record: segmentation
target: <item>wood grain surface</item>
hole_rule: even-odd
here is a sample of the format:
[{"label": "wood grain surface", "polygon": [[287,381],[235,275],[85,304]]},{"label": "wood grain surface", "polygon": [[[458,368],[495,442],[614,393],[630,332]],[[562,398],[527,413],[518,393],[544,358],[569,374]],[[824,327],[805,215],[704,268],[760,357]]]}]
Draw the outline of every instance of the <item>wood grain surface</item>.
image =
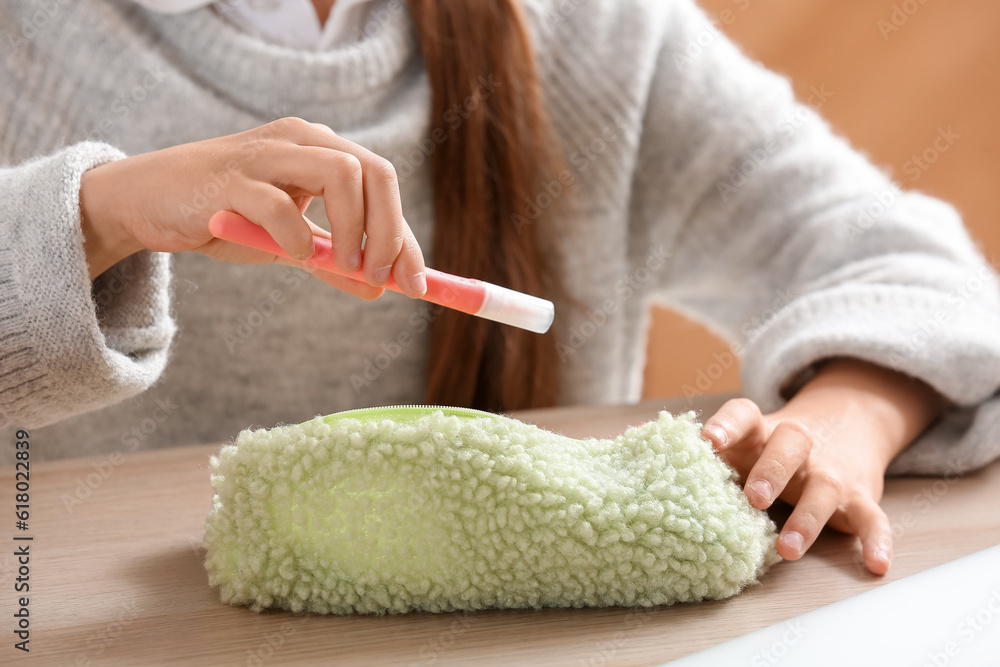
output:
[{"label": "wood grain surface", "polygon": [[[275,612],[259,614],[220,603],[216,591],[208,586],[201,543],[204,521],[212,502],[208,463],[218,444],[124,454],[116,463],[105,457],[43,462],[32,467],[30,603],[31,624],[30,655],[13,650],[14,579],[18,571],[11,547],[0,556],[1,664],[76,665],[455,665],[655,665],[996,544],[1000,542],[1000,464],[961,479],[919,478],[889,480],[884,505],[898,532],[893,570],[881,579],[859,569],[856,540],[828,530],[802,561],[776,564],[760,584],[727,601],[677,605],[651,609],[557,609],[390,616],[314,616]],[[609,436],[656,416],[658,409],[713,411],[724,399],[712,396],[692,404],[682,399],[627,407],[573,408],[520,413],[521,418],[572,436]],[[3,502],[13,505],[13,468],[5,467],[0,473]],[[12,516],[1,538],[9,544],[15,533]],[[774,510],[780,524],[788,511]]]}]

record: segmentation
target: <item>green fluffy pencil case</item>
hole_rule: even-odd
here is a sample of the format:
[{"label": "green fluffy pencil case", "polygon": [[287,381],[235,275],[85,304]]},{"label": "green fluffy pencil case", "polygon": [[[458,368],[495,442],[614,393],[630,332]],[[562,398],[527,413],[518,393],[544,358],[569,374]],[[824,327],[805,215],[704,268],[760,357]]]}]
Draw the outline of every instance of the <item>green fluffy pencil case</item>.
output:
[{"label": "green fluffy pencil case", "polygon": [[247,605],[256,611],[271,607],[322,613],[388,613],[558,606],[649,606],[735,595],[776,561],[774,525],[764,512],[752,508],[723,462],[713,452],[692,412],[675,417],[666,413],[613,439],[574,439],[510,418],[468,409],[404,406],[350,411],[269,430],[246,430],[212,459],[214,504],[205,526],[206,568],[224,603]]}]

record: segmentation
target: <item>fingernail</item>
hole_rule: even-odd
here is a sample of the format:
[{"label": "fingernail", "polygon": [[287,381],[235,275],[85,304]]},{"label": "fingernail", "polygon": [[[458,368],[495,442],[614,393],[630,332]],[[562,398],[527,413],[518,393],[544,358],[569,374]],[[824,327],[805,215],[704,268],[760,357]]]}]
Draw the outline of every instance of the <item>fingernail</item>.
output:
[{"label": "fingernail", "polygon": [[721,447],[727,444],[728,438],[727,434],[724,429],[714,424],[705,427],[705,430],[712,435],[714,439],[718,442]]},{"label": "fingernail", "polygon": [[748,485],[750,489],[754,491],[757,495],[762,497],[769,505],[772,499],[773,493],[771,485],[766,480],[762,480],[755,480]]},{"label": "fingernail", "polygon": [[391,269],[391,266],[381,268],[375,271],[374,275],[374,279],[376,283],[380,285],[388,281]]},{"label": "fingernail", "polygon": [[296,259],[303,261],[310,259],[315,253],[315,245],[312,245],[309,250],[305,253],[296,256]]},{"label": "fingernail", "polygon": [[349,256],[348,261],[348,269],[353,272],[359,269],[361,265],[361,250],[356,250]]},{"label": "fingernail", "polygon": [[796,532],[792,531],[782,535],[781,539],[798,554],[802,553],[804,542],[803,536]]},{"label": "fingernail", "polygon": [[887,562],[891,562],[891,541],[888,537],[879,539],[874,548],[872,554],[874,558],[886,561]]},{"label": "fingernail", "polygon": [[411,280],[411,288],[416,292],[423,294],[427,289],[425,273],[421,272],[414,275]]}]

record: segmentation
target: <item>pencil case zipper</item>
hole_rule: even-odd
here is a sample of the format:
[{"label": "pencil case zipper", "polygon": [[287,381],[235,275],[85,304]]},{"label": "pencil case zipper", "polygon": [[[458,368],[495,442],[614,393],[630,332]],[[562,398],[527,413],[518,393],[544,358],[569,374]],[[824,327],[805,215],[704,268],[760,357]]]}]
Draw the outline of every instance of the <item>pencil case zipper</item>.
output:
[{"label": "pencil case zipper", "polygon": [[510,419],[501,415],[480,410],[468,408],[444,406],[410,405],[394,405],[378,407],[354,409],[331,414],[324,417],[324,421],[329,424],[344,418],[351,418],[366,422],[384,419],[389,419],[399,422],[404,422],[408,420],[415,420],[434,413],[440,411],[446,416],[453,416],[465,419],[483,418],[502,419]]}]

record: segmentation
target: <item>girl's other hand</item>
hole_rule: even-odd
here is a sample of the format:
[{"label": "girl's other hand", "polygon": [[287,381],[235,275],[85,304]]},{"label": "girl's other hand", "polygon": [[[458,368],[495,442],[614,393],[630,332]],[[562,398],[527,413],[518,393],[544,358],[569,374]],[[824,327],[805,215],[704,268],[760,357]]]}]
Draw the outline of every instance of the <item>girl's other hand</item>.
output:
[{"label": "girl's other hand", "polygon": [[885,574],[891,565],[893,540],[889,519],[880,507],[885,473],[890,461],[946,409],[946,401],[928,385],[885,368],[855,360],[832,360],[781,409],[765,416],[754,402],[744,398],[730,400],[704,424],[703,433],[719,454],[744,479],[744,490],[752,506],[765,510],[779,497],[796,506],[781,530],[776,550],[786,560],[797,560],[811,546],[825,525],[860,537],[865,565],[875,574]]},{"label": "girl's other hand", "polygon": [[[408,296],[419,297],[426,291],[423,255],[403,216],[396,172],[389,161],[335,134],[330,128],[297,118],[284,118],[245,132],[169,148],[101,165],[82,175],[80,201],[86,253],[92,279],[129,254],[145,249],[162,252],[198,251],[220,260],[245,263],[288,262],[274,256],[213,238],[208,229],[209,218],[218,210],[231,210],[264,227],[280,246],[292,256],[307,260],[314,252],[313,234],[333,238],[335,259],[339,267],[348,273],[362,267],[367,284],[324,272],[312,272],[329,284],[362,298],[377,298],[391,275]],[[302,214],[314,196],[323,196],[332,235],[311,223]]]}]

